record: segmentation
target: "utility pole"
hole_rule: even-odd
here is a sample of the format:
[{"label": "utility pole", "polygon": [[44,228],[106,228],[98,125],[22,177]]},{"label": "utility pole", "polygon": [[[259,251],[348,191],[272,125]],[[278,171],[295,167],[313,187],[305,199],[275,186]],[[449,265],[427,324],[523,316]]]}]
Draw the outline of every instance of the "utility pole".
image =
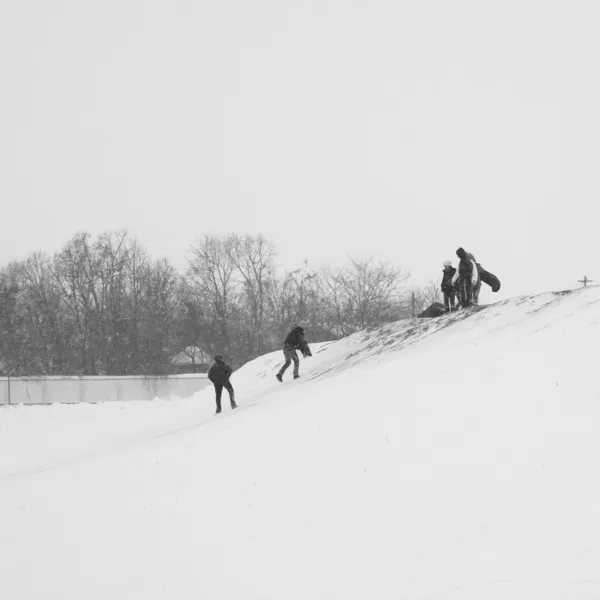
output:
[{"label": "utility pole", "polygon": [[588,280],[587,276],[584,276],[583,280],[579,280],[577,281],[584,284],[584,287],[587,287],[587,283],[590,283],[594,281],[589,279]]}]

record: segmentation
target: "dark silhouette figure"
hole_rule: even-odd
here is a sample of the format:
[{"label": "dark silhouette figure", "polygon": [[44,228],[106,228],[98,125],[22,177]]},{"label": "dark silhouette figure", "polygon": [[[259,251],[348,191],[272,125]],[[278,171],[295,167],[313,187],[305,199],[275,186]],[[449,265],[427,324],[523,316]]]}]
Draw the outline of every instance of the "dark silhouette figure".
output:
[{"label": "dark silhouette figure", "polygon": [[233,370],[224,360],[223,355],[214,355],[214,363],[208,371],[208,379],[214,384],[216,397],[216,414],[221,413],[221,400],[223,387],[229,392],[231,407],[233,409],[237,408],[237,403],[236,405],[234,390],[229,380]]},{"label": "dark silhouette figure", "polygon": [[460,260],[459,262],[458,269],[453,278],[453,282],[458,281],[459,296],[462,307],[470,307],[473,303],[473,289],[480,281],[478,275],[477,267],[475,261],[471,259],[468,253],[462,247],[457,249],[456,253]]},{"label": "dark silhouette figure", "polygon": [[443,263],[444,267],[441,288],[443,294],[444,304],[446,312],[454,311],[456,291],[452,280],[457,270],[452,266],[451,261],[448,260]]},{"label": "dark silhouette figure", "polygon": [[313,356],[306,341],[303,327],[298,326],[293,328],[285,339],[283,350],[285,362],[275,377],[281,382],[283,375],[293,360],[294,363],[294,379],[299,378],[299,358],[297,352],[298,349],[302,353],[303,357]]}]

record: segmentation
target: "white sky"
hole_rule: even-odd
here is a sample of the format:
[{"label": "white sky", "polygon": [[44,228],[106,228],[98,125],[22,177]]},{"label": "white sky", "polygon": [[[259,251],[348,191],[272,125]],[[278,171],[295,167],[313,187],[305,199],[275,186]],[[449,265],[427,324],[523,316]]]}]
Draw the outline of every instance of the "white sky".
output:
[{"label": "white sky", "polygon": [[503,290],[492,298],[577,286],[584,273],[600,282],[597,245],[600,147],[600,5],[597,1],[375,0],[102,0],[14,0],[0,3],[0,199],[4,220],[0,241],[0,264],[40,249],[54,253],[79,229],[96,233],[126,227],[156,256],[164,254],[182,266],[186,248],[205,232],[263,233],[275,243],[285,266],[342,260],[349,253],[392,260],[411,270],[416,284],[438,278],[444,258],[456,262],[455,249],[462,244],[503,281]]}]

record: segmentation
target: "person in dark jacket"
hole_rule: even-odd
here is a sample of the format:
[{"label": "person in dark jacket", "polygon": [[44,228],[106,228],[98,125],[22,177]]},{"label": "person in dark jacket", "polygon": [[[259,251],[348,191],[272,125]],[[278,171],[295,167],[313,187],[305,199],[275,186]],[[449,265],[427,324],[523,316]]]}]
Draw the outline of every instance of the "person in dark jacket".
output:
[{"label": "person in dark jacket", "polygon": [[221,413],[221,400],[223,387],[229,392],[231,407],[233,409],[237,408],[237,403],[236,405],[234,390],[229,380],[233,370],[224,360],[222,355],[218,354],[214,356],[214,363],[208,371],[208,378],[214,385],[216,397],[216,414]]},{"label": "person in dark jacket", "polygon": [[441,290],[443,294],[445,310],[448,312],[454,310],[455,302],[455,288],[452,282],[453,277],[456,273],[456,269],[452,265],[451,261],[448,260],[443,263],[444,266],[441,286]]},{"label": "person in dark jacket", "polygon": [[281,383],[283,375],[293,360],[294,363],[294,379],[299,378],[299,358],[296,351],[299,350],[305,358],[313,355],[312,354],[305,338],[305,333],[303,327],[297,326],[291,330],[285,339],[283,350],[285,360],[284,364],[276,375],[276,377]]},{"label": "person in dark jacket", "polygon": [[477,268],[475,263],[464,249],[461,247],[457,249],[456,253],[460,260],[459,262],[458,269],[453,278],[453,283],[458,282],[459,288],[459,297],[461,306],[465,308],[472,305],[473,299],[473,287],[477,284],[478,278]]}]

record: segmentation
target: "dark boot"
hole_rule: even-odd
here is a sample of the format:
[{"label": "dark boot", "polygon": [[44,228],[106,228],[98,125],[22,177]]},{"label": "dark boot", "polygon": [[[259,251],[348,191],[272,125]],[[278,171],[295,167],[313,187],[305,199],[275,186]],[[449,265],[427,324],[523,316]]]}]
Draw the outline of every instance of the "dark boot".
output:
[{"label": "dark boot", "polygon": [[237,408],[237,405],[235,401],[235,395],[233,392],[230,394],[230,398],[231,408],[233,409]]},{"label": "dark boot", "polygon": [[221,407],[219,406],[217,406],[215,413],[216,414],[222,413],[221,412]]},{"label": "dark boot", "polygon": [[278,381],[282,382],[282,374],[277,372],[276,377]]},{"label": "dark boot", "polygon": [[296,379],[300,377],[299,374],[294,374],[294,379]]}]

